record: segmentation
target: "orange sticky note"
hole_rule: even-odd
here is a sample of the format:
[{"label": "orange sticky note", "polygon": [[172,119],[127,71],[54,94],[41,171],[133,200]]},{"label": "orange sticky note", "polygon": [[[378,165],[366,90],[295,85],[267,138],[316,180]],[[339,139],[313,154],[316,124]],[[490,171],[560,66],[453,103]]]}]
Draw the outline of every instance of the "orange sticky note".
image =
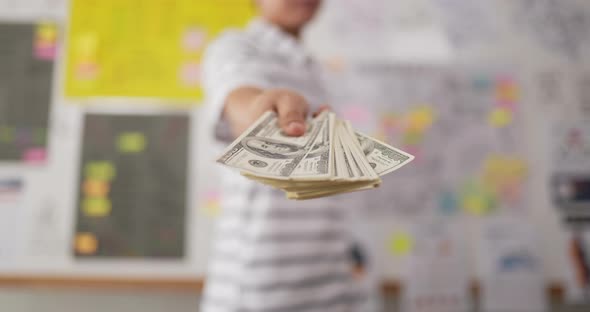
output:
[{"label": "orange sticky note", "polygon": [[503,101],[517,102],[519,100],[520,94],[519,90],[517,86],[512,84],[502,84],[497,87],[496,92],[496,96],[498,100]]},{"label": "orange sticky note", "polygon": [[84,183],[83,190],[84,188],[84,194],[89,197],[95,197],[93,198],[100,197],[105,197],[109,194],[110,190],[110,185],[106,181],[100,180],[86,180]]},{"label": "orange sticky note", "polygon": [[336,56],[328,58],[325,62],[325,64],[328,69],[333,72],[341,72],[345,69],[346,65],[346,63],[343,58]]},{"label": "orange sticky note", "polygon": [[434,122],[435,116],[434,118],[434,113],[431,107],[427,106],[423,106],[409,113],[408,120],[408,126],[409,130],[418,132],[422,132],[431,127]]},{"label": "orange sticky note", "polygon": [[88,233],[80,233],[76,235],[75,242],[75,249],[77,253],[87,255],[91,255],[96,253],[98,249],[99,244],[98,240],[94,234]]},{"label": "orange sticky note", "polygon": [[514,156],[492,155],[485,161],[484,168],[484,181],[489,185],[496,186],[504,182],[522,181],[528,173],[528,167],[526,161],[521,158]]}]

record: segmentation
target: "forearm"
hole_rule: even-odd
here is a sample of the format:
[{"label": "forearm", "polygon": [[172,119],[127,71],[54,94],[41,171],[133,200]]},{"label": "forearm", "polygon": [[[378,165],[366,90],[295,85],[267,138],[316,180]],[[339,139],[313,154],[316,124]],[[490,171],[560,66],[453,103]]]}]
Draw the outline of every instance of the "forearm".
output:
[{"label": "forearm", "polygon": [[229,123],[232,129],[232,133],[236,138],[244,131],[264,112],[256,105],[256,99],[265,91],[261,89],[253,87],[242,87],[231,92],[226,100],[224,108],[224,117]]},{"label": "forearm", "polygon": [[246,130],[266,111],[275,111],[278,116],[278,124],[287,135],[292,136],[302,136],[305,132],[305,120],[310,106],[302,96],[292,91],[281,89],[271,89],[265,90],[252,87],[243,87],[237,89],[230,93],[226,100],[224,107],[224,118],[229,122],[233,135],[237,137]]}]

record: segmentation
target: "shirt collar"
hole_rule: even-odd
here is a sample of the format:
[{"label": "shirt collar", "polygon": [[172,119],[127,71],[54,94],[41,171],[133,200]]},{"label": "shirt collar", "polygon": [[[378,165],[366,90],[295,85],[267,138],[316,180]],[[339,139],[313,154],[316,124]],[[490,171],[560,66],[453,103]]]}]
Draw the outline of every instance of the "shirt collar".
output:
[{"label": "shirt collar", "polygon": [[301,63],[306,63],[311,59],[300,42],[292,36],[288,34],[275,25],[260,18],[250,22],[249,29],[260,37],[264,41],[270,43],[276,50],[276,51],[293,57],[296,62]]}]

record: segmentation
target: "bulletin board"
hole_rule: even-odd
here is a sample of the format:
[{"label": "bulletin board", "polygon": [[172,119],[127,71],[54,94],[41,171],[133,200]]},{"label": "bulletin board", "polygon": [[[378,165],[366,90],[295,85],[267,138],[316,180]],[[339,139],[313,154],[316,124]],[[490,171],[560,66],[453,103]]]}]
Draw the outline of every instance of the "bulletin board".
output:
[{"label": "bulletin board", "polygon": [[113,0],[100,1],[88,0],[73,0],[71,4],[67,56],[65,91],[67,97],[88,97],[93,96],[166,98],[171,99],[195,101],[202,97],[200,86],[200,60],[207,44],[221,32],[229,27],[242,27],[254,16],[254,9],[250,1],[240,0],[209,1],[203,0],[146,0],[123,1]]},{"label": "bulletin board", "polygon": [[50,23],[35,24],[23,23],[0,23],[0,40],[3,44],[0,48],[0,71],[2,75],[0,79],[0,162],[5,162],[37,164],[45,162],[47,151],[47,134],[49,126],[49,111],[57,45],[57,30],[55,25]]},{"label": "bulletin board", "polygon": [[81,154],[79,186],[77,205],[76,232],[73,252],[78,259],[103,259],[114,258],[147,259],[182,259],[185,254],[187,194],[190,120],[186,115],[170,116],[162,115],[152,116],[91,114],[86,116]]}]

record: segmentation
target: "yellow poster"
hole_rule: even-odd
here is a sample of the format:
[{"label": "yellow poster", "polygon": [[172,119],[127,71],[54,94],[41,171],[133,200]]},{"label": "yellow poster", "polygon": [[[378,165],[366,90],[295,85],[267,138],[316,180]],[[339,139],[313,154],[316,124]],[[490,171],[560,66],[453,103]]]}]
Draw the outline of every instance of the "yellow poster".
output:
[{"label": "yellow poster", "polygon": [[67,54],[66,97],[141,97],[186,100],[199,100],[202,96],[200,85],[200,61],[207,43],[228,28],[243,27],[254,15],[252,0],[72,0]]}]

